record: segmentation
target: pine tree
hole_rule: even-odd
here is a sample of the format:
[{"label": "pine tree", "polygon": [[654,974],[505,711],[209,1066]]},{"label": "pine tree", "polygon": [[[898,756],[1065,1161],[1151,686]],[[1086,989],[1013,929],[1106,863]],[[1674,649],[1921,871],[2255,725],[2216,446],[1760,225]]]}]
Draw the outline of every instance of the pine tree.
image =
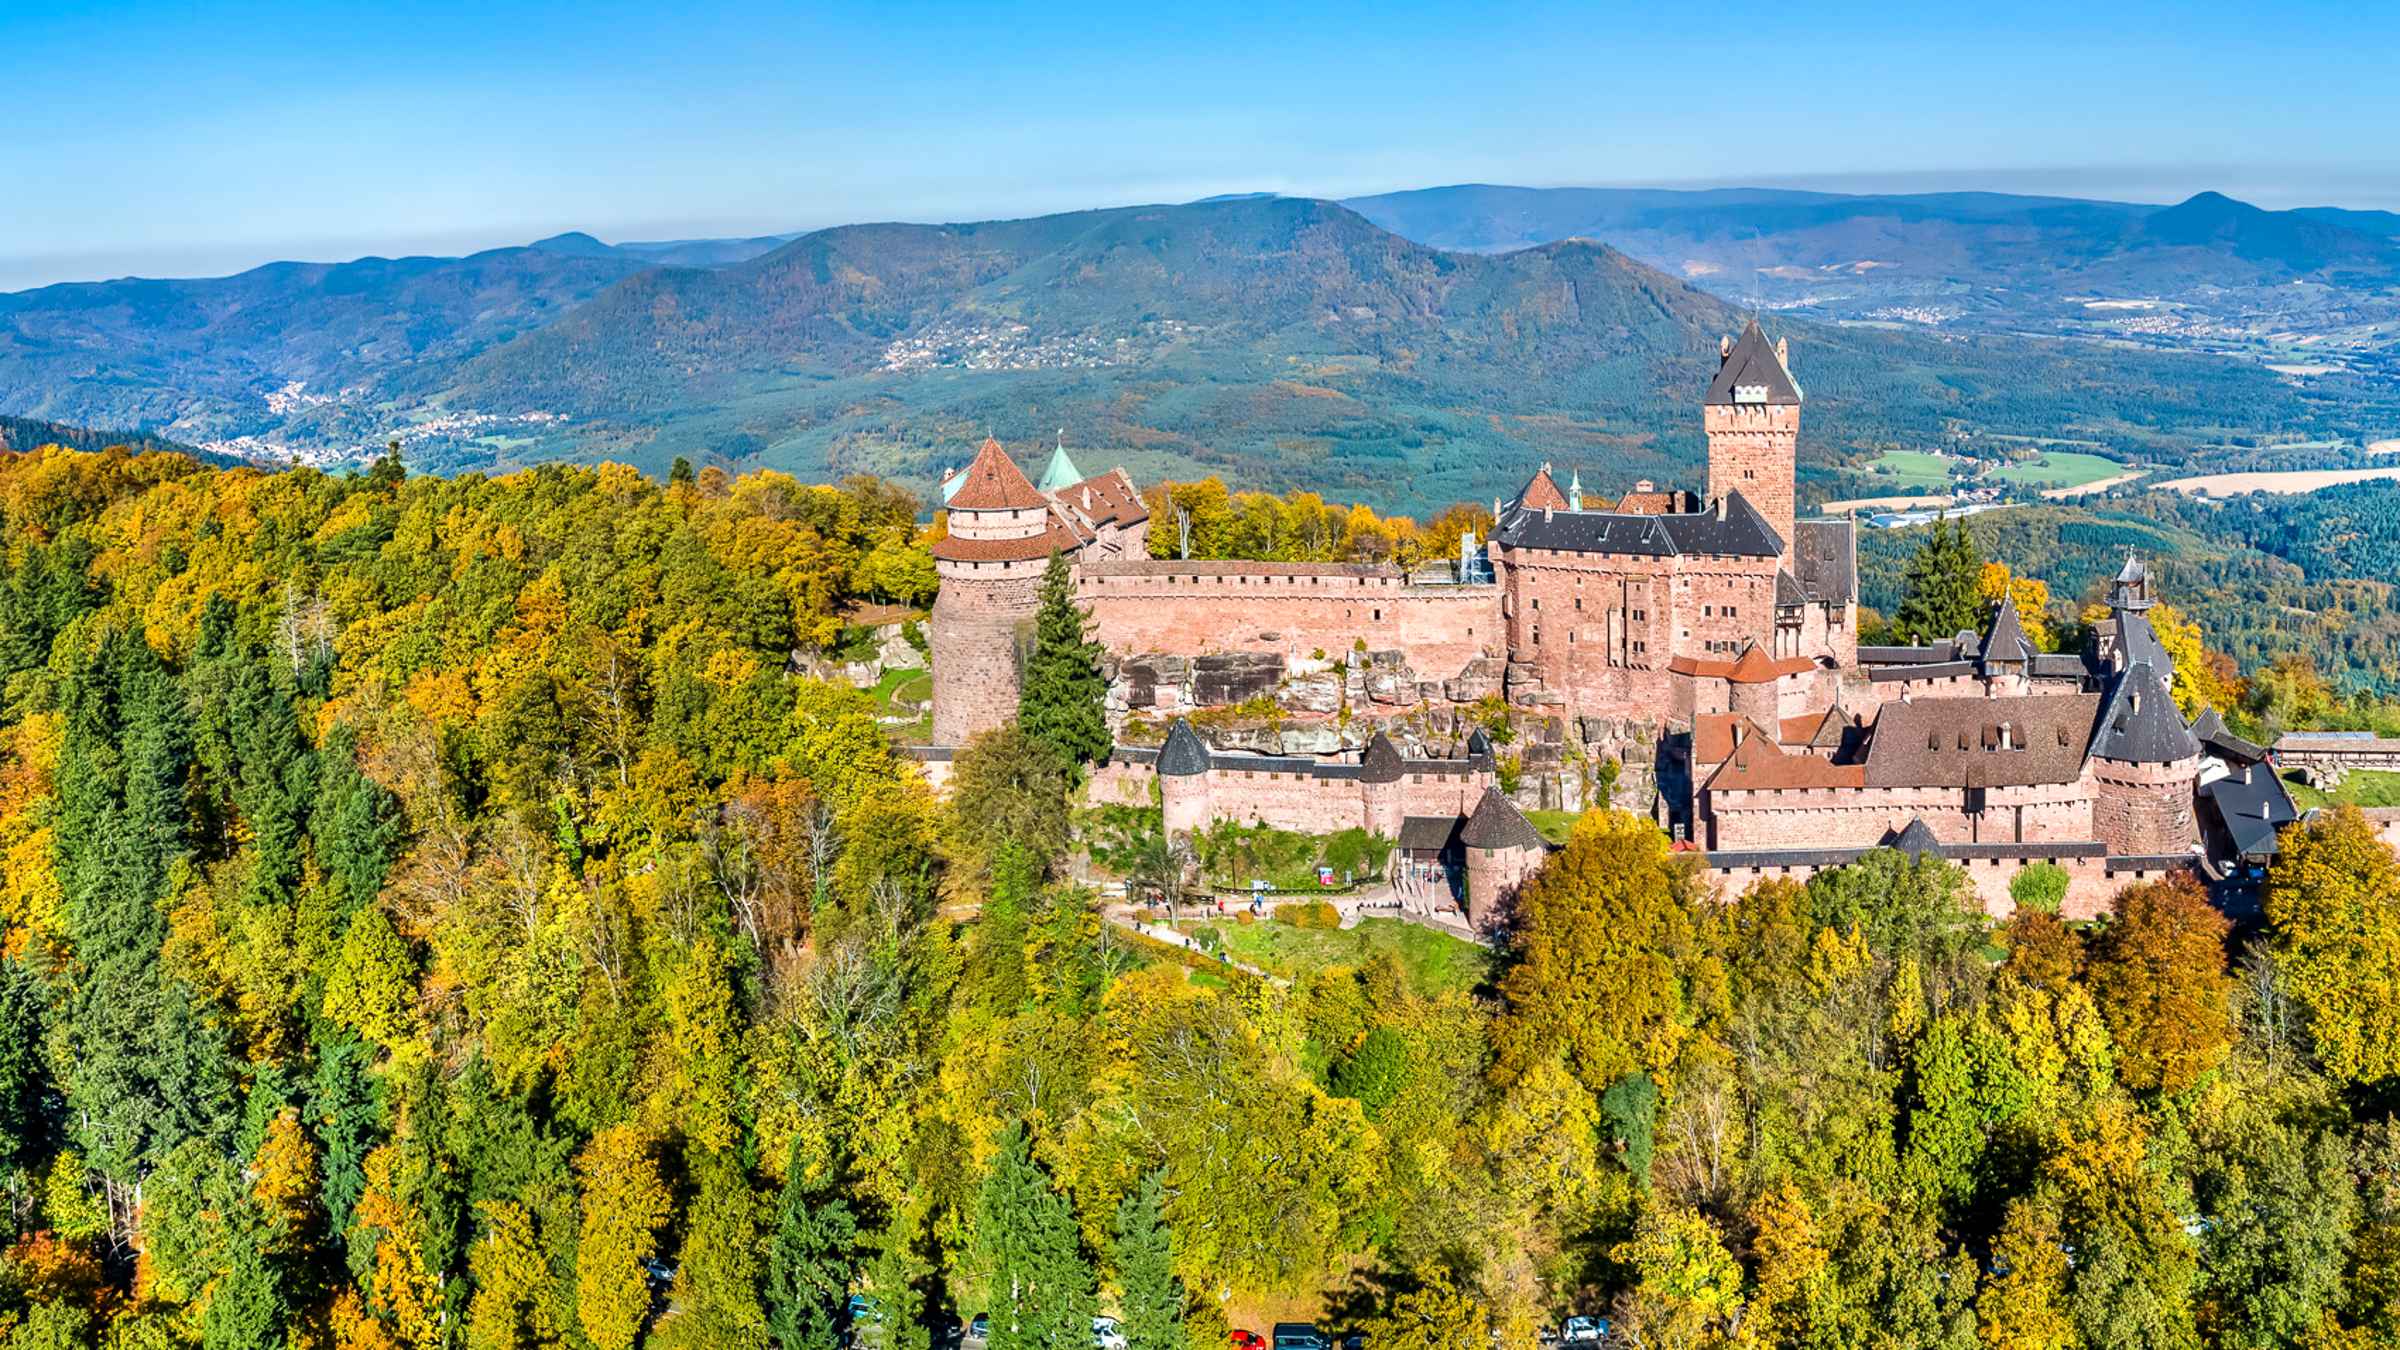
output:
[{"label": "pine tree", "polygon": [[1034,646],[1024,671],[1019,720],[1027,735],[1050,746],[1064,761],[1079,767],[1105,757],[1111,744],[1105,717],[1106,682],[1100,669],[1101,646],[1086,637],[1086,614],[1075,605],[1068,565],[1062,554],[1053,553],[1041,583]]},{"label": "pine tree", "polygon": [[1906,567],[1906,592],[1891,622],[1894,635],[1902,641],[1938,641],[1963,632],[1980,631],[1984,625],[1985,605],[1982,596],[1982,559],[1963,521],[1937,520]]},{"label": "pine tree", "polygon": [[848,1291],[858,1262],[858,1229],[835,1177],[812,1177],[796,1139],[790,1154],[787,1180],[778,1200],[775,1227],[768,1249],[767,1294],[769,1335],[779,1350],[838,1350],[845,1338]]},{"label": "pine tree", "polygon": [[1117,1207],[1115,1257],[1120,1285],[1121,1322],[1129,1350],[1186,1350],[1188,1339],[1185,1323],[1185,1289],[1174,1271],[1174,1239],[1164,1220],[1162,1188],[1159,1172],[1148,1173]]},{"label": "pine tree", "polygon": [[1086,1343],[1097,1307],[1094,1273],[1081,1252],[1076,1219],[1068,1202],[1051,1188],[1047,1176],[1031,1157],[1030,1142],[1022,1123],[1012,1123],[1000,1136],[1000,1151],[984,1181],[978,1204],[977,1241],[991,1277],[989,1350],[1043,1350]]}]

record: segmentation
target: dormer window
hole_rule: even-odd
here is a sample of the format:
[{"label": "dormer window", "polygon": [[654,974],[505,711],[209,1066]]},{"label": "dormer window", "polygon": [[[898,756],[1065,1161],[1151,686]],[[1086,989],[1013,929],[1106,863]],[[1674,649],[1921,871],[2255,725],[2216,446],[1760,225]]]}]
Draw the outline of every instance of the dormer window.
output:
[{"label": "dormer window", "polygon": [[1736,404],[1765,404],[1768,399],[1768,390],[1766,385],[1737,385],[1734,390],[1734,400]]}]

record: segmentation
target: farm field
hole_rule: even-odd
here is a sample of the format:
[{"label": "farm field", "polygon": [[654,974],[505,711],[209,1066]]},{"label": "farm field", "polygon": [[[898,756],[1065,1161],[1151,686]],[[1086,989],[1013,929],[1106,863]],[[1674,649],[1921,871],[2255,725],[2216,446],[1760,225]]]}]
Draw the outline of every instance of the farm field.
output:
[{"label": "farm field", "polygon": [[2009,464],[1991,471],[1985,476],[1994,481],[2015,485],[2039,484],[2058,489],[2077,489],[2109,479],[2121,479],[2129,472],[2123,463],[2100,455],[2080,452],[2052,451],[2030,461]]},{"label": "farm field", "polygon": [[2400,466],[2351,469],[2235,472],[2172,479],[2157,484],[2158,488],[2194,495],[2231,496],[2254,492],[2289,494],[2312,492],[2343,484],[2385,479],[2400,479]]},{"label": "farm field", "polygon": [[1952,484],[1951,458],[1937,453],[1922,451],[1894,450],[1879,455],[1867,468],[1878,477],[1887,477],[1906,487],[1946,491]]}]

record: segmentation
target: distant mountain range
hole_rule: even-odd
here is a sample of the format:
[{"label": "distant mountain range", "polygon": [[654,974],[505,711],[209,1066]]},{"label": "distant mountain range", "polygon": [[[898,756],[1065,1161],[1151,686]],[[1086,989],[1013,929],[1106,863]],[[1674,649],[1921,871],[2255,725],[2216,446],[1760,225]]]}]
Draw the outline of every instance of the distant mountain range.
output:
[{"label": "distant mountain range", "polygon": [[[1339,204],[1261,195],[965,225],[859,225],[788,236],[612,245],[579,233],[470,256],[277,265],[218,280],[86,282],[0,296],[0,410],[83,423],[136,426],[257,458],[359,458],[397,437],[420,467],[501,467],[555,457],[622,459],[659,471],[675,456],[786,468],[810,478],[874,469],[924,486],[988,428],[1013,441],[1065,435],[1148,474],[1216,471],[1244,484],[1311,487],[1407,508],[1484,495],[1544,458],[1590,466],[1596,486],[1686,476],[1700,445],[1693,402],[1758,268],[1799,293],[1772,297],[1813,405],[1804,456],[1819,472],[1878,448],[1980,435],[2072,436],[2129,454],[2175,459],[2251,438],[2353,439],[2400,423],[2399,396],[2363,356],[2340,355],[2304,378],[2237,361],[2046,340],[2059,326],[1994,320],[1995,277],[2056,269],[2045,297],[2119,277],[2212,267],[2229,288],[2289,283],[2373,309],[2394,242],[2365,228],[2378,213],[2273,213],[2206,196],[2173,208],[2001,197],[1855,198],[1780,192],[1640,193],[1454,187]],[[1825,293],[1885,284],[1885,274],[1952,296],[1975,320],[1909,321],[1847,313]]]},{"label": "distant mountain range", "polygon": [[212,456],[191,446],[143,433],[86,428],[35,419],[0,416],[0,451],[25,452],[52,445],[94,453],[116,446],[140,452],[157,451],[182,453],[213,462],[229,464],[239,462],[219,456]]}]

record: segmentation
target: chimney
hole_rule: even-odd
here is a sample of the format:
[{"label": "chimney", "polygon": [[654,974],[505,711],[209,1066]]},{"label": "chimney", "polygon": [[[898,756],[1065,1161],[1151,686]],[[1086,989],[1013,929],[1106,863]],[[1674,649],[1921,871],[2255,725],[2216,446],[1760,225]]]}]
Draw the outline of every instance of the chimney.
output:
[{"label": "chimney", "polygon": [[1719,521],[1724,521],[1727,517],[1727,497],[1720,496],[1716,502],[1716,516]]},{"label": "chimney", "polygon": [[1653,480],[1641,479],[1634,484],[1634,491],[1641,493],[1647,493],[1655,491]]},{"label": "chimney", "polygon": [[1777,340],[1776,351],[1778,361],[1788,369],[1789,360],[1788,347],[1788,337],[1784,337]]},{"label": "chimney", "polygon": [[1546,505],[1543,509],[1544,513],[1544,520],[1545,524],[1551,523],[1553,518],[1553,508]]},{"label": "chimney", "polygon": [[2014,750],[2012,728],[2010,723],[2004,721],[1999,728],[1999,748],[2004,751]]}]

